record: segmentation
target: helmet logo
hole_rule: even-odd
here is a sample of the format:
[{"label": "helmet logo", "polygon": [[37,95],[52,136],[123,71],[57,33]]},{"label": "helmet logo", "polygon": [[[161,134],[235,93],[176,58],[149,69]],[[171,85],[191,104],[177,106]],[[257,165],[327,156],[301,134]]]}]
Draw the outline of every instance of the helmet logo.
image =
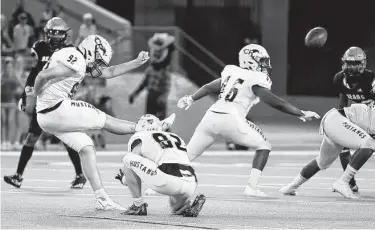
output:
[{"label": "helmet logo", "polygon": [[103,45],[100,39],[101,38],[95,37],[95,40],[94,40],[96,44],[97,48],[101,49],[103,53],[103,55],[106,55],[106,50]]},{"label": "helmet logo", "polygon": [[249,49],[245,49],[243,50],[244,54],[248,54],[259,53],[259,51],[254,49],[253,50]]}]

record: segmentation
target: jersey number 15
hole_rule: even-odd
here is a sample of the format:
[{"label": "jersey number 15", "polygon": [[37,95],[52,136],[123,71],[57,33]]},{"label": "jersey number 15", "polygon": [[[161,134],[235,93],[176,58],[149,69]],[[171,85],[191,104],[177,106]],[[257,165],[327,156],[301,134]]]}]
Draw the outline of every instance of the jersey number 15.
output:
[{"label": "jersey number 15", "polygon": [[172,140],[172,141],[167,137],[168,136],[161,133],[153,133],[153,139],[160,145],[162,149],[169,148],[176,148],[179,150],[184,151],[186,152],[187,150],[185,145],[182,141],[181,138],[176,135],[170,134],[167,135],[175,140]]}]

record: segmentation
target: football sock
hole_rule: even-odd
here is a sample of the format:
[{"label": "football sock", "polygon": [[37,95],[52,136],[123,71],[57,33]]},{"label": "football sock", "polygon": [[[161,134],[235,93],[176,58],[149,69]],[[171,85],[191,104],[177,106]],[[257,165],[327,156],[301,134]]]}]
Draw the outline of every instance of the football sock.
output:
[{"label": "football sock", "polygon": [[263,171],[264,168],[268,160],[269,155],[270,151],[271,150],[260,149],[255,152],[255,155],[253,159],[253,163],[252,167],[261,171]]},{"label": "football sock", "polygon": [[301,186],[304,183],[309,179],[304,178],[301,174],[298,174],[293,180],[291,183],[292,186],[297,187]]},{"label": "football sock", "polygon": [[79,154],[74,150],[73,149],[68,147],[69,146],[63,145],[65,146],[69,156],[75,169],[76,174],[78,175],[83,174],[82,170],[81,161]]},{"label": "football sock", "polygon": [[250,177],[248,183],[248,184],[251,188],[256,189],[257,187],[258,181],[262,172],[262,171],[258,170],[260,169],[252,168],[254,169],[251,169]]},{"label": "football sock", "polygon": [[24,145],[21,151],[21,155],[20,156],[18,165],[17,170],[16,172],[20,175],[22,176],[23,173],[27,164],[31,157],[33,153],[34,149],[34,147],[32,147]]},{"label": "football sock", "polygon": [[309,179],[317,173],[320,169],[317,163],[316,159],[312,159],[307,165],[305,165],[301,171],[300,175],[307,180]]},{"label": "football sock", "polygon": [[361,148],[363,149],[358,149],[353,155],[351,160],[350,165],[353,169],[358,170],[365,164],[372,155],[374,151],[374,150],[367,148]]},{"label": "football sock", "polygon": [[140,206],[144,203],[143,197],[138,197],[140,198],[134,198],[133,202],[135,206],[139,207]]},{"label": "football sock", "polygon": [[340,161],[343,169],[345,170],[351,159],[351,155],[349,150],[343,150],[345,151],[341,152],[339,156],[340,156]]},{"label": "football sock", "polygon": [[349,182],[352,178],[357,172],[359,170],[355,170],[351,165],[348,165],[346,169],[339,179],[341,181],[346,183],[350,183]]}]

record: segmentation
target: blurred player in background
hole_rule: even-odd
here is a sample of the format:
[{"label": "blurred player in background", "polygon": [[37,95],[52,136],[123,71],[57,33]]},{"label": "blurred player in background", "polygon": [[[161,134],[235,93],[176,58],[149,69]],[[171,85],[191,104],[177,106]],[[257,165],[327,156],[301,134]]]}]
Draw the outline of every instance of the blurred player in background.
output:
[{"label": "blurred player in background", "polygon": [[[339,103],[339,110],[350,105],[350,103],[366,103],[364,104],[374,103],[375,98],[370,92],[372,88],[375,83],[375,74],[370,70],[366,69],[367,61],[366,54],[361,48],[357,47],[350,47],[344,54],[342,58],[342,70],[335,75],[334,80],[334,85],[336,89],[340,96]],[[343,169],[345,170],[351,158],[350,150],[345,148],[340,155],[340,159]],[[355,192],[358,192],[358,187],[354,178],[354,176],[350,182],[351,189]]]},{"label": "blurred player in background", "polygon": [[[281,188],[280,192],[289,195],[294,195],[297,188],[302,184],[308,180],[320,170],[328,168],[337,157],[338,151],[342,151],[339,155],[342,166],[345,172],[349,163],[354,161],[354,169],[359,170],[358,162],[351,158],[350,149],[357,150],[354,154],[359,154],[363,151],[372,151],[370,150],[358,150],[361,148],[365,148],[369,147],[367,142],[371,142],[370,134],[375,134],[374,122],[375,120],[375,111],[372,106],[366,107],[366,104],[373,105],[375,98],[374,90],[375,84],[375,74],[366,68],[367,61],[365,52],[360,47],[350,47],[344,54],[342,58],[343,63],[342,70],[335,75],[334,80],[334,84],[340,95],[339,110],[331,113],[327,113],[325,120],[322,120],[322,128],[324,132],[324,137],[318,158],[314,159],[307,164],[293,182]],[[353,176],[349,183],[352,192],[358,192],[358,188]],[[349,100],[353,103],[351,107],[346,108],[349,104]],[[347,191],[343,192],[349,196],[354,196]],[[342,122],[341,126],[336,122]],[[343,116],[338,115],[338,112]],[[352,167],[347,170],[352,170]]]},{"label": "blurred player in background", "polygon": [[128,151],[123,159],[124,167],[124,171],[120,170],[120,174],[115,178],[120,180],[124,185],[128,186],[134,200],[133,204],[122,214],[127,215],[147,215],[147,205],[142,197],[142,182],[157,192],[164,195],[169,196],[169,203],[172,214],[181,215],[188,217],[197,217],[205,202],[205,196],[201,194],[196,197],[192,204],[190,200],[196,190],[197,184],[197,179],[188,156],[185,143],[178,135],[168,132],[162,132],[166,125],[153,115],[148,114],[141,117],[136,125],[136,132],[130,139],[128,143]]},{"label": "blurred player in background", "polygon": [[[34,94],[37,98],[36,110],[38,123],[43,130],[55,135],[64,143],[79,153],[82,160],[82,168],[94,191],[96,199],[95,206],[97,210],[125,210],[124,208],[113,201],[108,195],[104,189],[97,167],[96,152],[94,144],[92,140],[84,131],[103,129],[112,133],[120,135],[131,134],[135,132],[135,123],[115,118],[99,110],[87,102],[72,100],[73,97],[86,75],[91,75],[92,77],[111,78],[119,76],[145,63],[149,58],[147,52],[141,52],[136,60],[105,68],[100,68],[108,65],[112,57],[112,49],[107,40],[100,36],[96,35],[90,35],[83,40],[77,48],[73,47],[68,47],[61,49],[53,54],[48,62],[37,76],[34,86]],[[174,118],[165,122],[173,124]]]},{"label": "blurred player in background", "polygon": [[251,44],[242,48],[239,53],[239,67],[234,65],[228,65],[222,70],[221,77],[207,84],[202,87],[192,95],[185,96],[179,100],[178,107],[187,109],[196,101],[207,95],[220,92],[217,102],[209,108],[205,115],[196,129],[187,147],[190,160],[192,161],[198,157],[220,137],[241,145],[256,149],[249,181],[245,189],[244,194],[248,196],[252,196],[263,197],[268,196],[257,188],[258,181],[268,159],[271,148],[271,144],[267,141],[260,128],[245,118],[252,106],[256,104],[261,100],[265,103],[281,111],[295,116],[304,121],[320,117],[314,112],[301,110],[274,95],[270,90],[272,82],[269,76],[271,71],[271,65],[270,58],[264,47],[255,44]]},{"label": "blurred player in background", "polygon": [[[29,127],[25,142],[22,148],[17,169],[15,174],[7,176],[4,176],[4,181],[9,184],[17,188],[21,187],[23,179],[22,176],[27,164],[33,153],[35,144],[42,133],[42,130],[37,121],[37,117],[35,109],[35,97],[31,95],[28,96],[34,84],[35,78],[49,60],[53,53],[65,47],[74,47],[71,45],[67,45],[65,41],[68,34],[69,28],[64,21],[60,18],[55,17],[48,21],[44,29],[46,34],[46,40],[40,40],[34,43],[31,49],[31,54],[33,58],[33,67],[26,81],[25,88],[22,97],[19,102],[19,109],[26,112],[31,115]],[[85,176],[83,175],[80,158],[77,152],[65,145],[66,149],[75,169],[76,175],[75,179],[71,183],[71,188],[82,188],[86,182]]]},{"label": "blurred player in background", "polygon": [[146,88],[148,92],[146,102],[146,114],[150,114],[154,115],[160,119],[166,118],[168,97],[170,91],[171,83],[171,66],[172,54],[175,48],[174,45],[175,37],[164,33],[157,33],[152,37],[150,38],[148,43],[150,50],[150,65],[146,68],[145,73],[145,78],[139,86],[129,97],[129,103],[132,104],[137,96]]}]

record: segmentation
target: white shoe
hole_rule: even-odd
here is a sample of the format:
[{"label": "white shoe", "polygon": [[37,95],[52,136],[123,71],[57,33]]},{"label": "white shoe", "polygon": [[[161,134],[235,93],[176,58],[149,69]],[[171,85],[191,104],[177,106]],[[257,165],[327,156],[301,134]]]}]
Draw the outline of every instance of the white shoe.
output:
[{"label": "white shoe", "polygon": [[355,195],[354,194],[350,187],[349,183],[346,183],[339,180],[338,180],[333,183],[333,192],[337,192],[341,194],[343,196],[347,198],[354,199],[359,199],[359,197]]},{"label": "white shoe", "polygon": [[110,210],[119,210],[123,211],[127,209],[125,208],[120,205],[116,203],[112,200],[109,198],[100,197],[96,199],[95,210],[99,211],[101,210],[105,211]]},{"label": "white shoe", "polygon": [[263,192],[258,189],[255,189],[251,187],[248,185],[247,185],[244,191],[244,195],[246,196],[257,197],[268,197],[268,195],[267,194]]},{"label": "white shoe", "polygon": [[293,196],[298,195],[297,189],[299,188],[297,187],[296,187],[290,184],[288,184],[284,186],[279,189],[280,190],[278,191],[284,195],[288,195]]},{"label": "white shoe", "polygon": [[148,188],[144,191],[144,195],[147,196],[156,196],[161,195],[161,194],[157,192],[150,188]]}]

